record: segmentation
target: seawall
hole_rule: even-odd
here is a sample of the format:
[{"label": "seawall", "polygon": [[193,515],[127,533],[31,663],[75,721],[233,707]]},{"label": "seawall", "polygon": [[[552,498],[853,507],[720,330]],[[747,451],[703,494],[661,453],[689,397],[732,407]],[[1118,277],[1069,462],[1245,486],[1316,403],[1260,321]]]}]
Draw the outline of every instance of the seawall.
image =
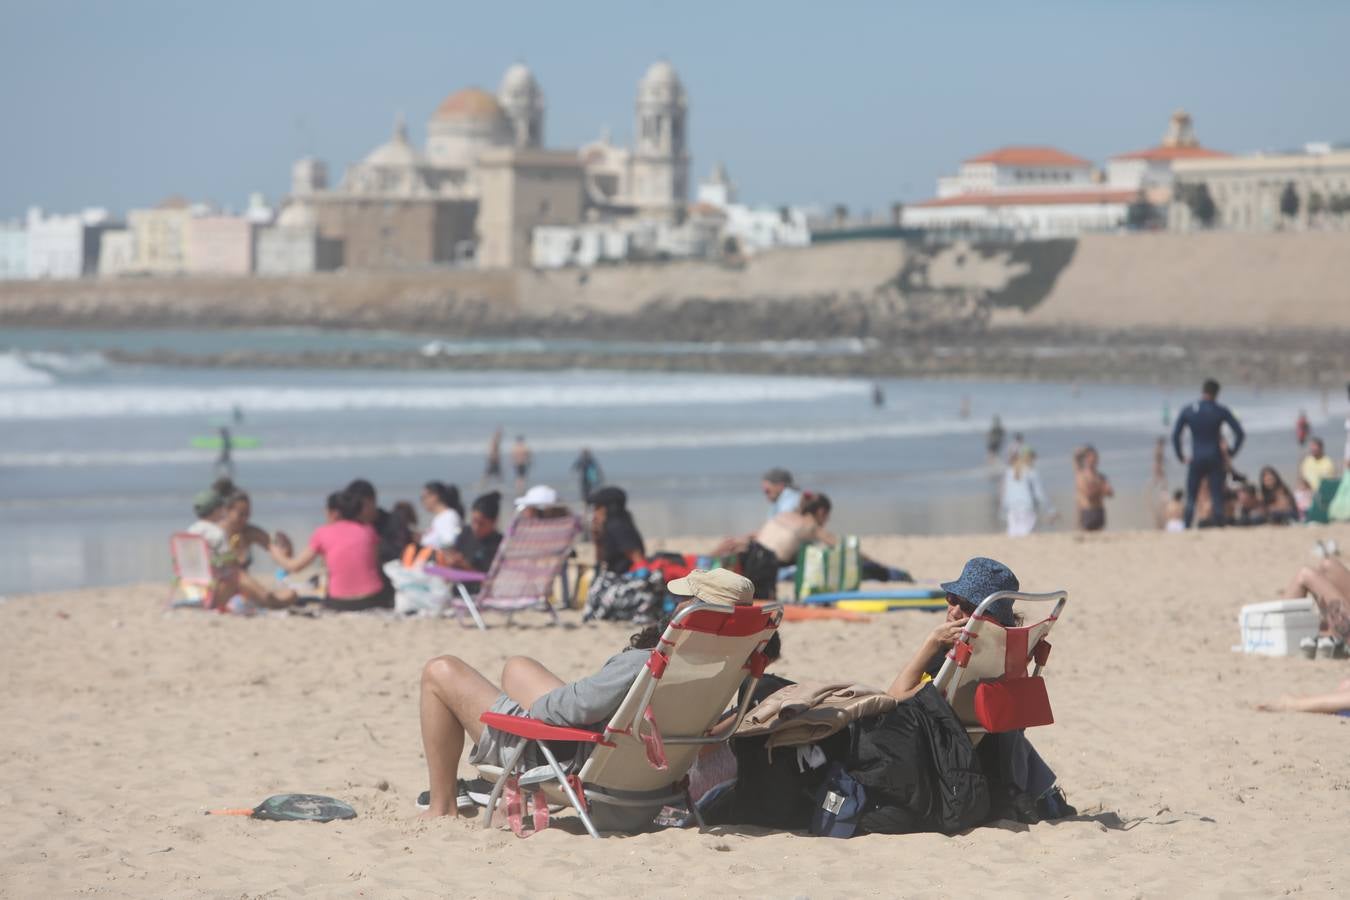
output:
[{"label": "seawall", "polygon": [[1197,330],[1271,332],[1350,331],[1350,233],[1209,234],[1092,235],[1080,239],[997,245],[959,243],[933,247],[913,241],[857,241],[764,253],[740,265],[700,262],[632,265],[588,270],[360,272],[281,278],[185,278],[55,282],[0,282],[0,325],[84,326],[303,325],[321,327],[383,327],[470,336],[536,334],[681,339],[733,339],[868,336],[885,341],[928,335],[970,335],[989,327],[1052,331]]}]

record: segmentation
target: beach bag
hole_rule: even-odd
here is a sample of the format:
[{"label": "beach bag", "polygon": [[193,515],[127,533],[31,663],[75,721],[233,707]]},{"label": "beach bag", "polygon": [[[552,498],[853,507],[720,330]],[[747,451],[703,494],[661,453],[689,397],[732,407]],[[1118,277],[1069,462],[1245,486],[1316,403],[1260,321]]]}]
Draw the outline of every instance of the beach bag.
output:
[{"label": "beach bag", "polygon": [[796,599],[802,600],[814,594],[857,590],[861,581],[860,542],[856,534],[842,536],[837,547],[819,545],[808,545],[801,548],[798,555],[794,586]]},{"label": "beach bag", "polygon": [[420,614],[425,615],[442,615],[449,604],[451,587],[448,582],[417,567],[404,566],[401,561],[393,560],[383,565],[383,571],[394,588],[394,604],[396,612],[406,615]]},{"label": "beach bag", "polygon": [[1350,476],[1343,476],[1339,481],[1339,485],[1328,505],[1327,510],[1328,520],[1335,522],[1341,522],[1350,521]]},{"label": "beach bag", "polygon": [[650,571],[642,576],[633,576],[603,570],[594,578],[588,591],[583,621],[599,620],[604,621],[629,621],[639,624],[649,623],[656,620],[661,610],[665,595],[665,581],[659,571]]},{"label": "beach bag", "polygon": [[815,797],[816,805],[811,821],[810,830],[813,835],[841,838],[851,837],[857,831],[861,817],[866,807],[866,792],[862,785],[850,776],[842,764],[835,762],[830,764],[830,768]]},{"label": "beach bag", "polygon": [[929,682],[913,697],[885,714],[858,721],[857,751],[848,773],[865,788],[869,803],[858,823],[864,833],[940,832],[949,835],[987,821],[991,807],[990,788],[980,761],[963,725],[943,698]]}]

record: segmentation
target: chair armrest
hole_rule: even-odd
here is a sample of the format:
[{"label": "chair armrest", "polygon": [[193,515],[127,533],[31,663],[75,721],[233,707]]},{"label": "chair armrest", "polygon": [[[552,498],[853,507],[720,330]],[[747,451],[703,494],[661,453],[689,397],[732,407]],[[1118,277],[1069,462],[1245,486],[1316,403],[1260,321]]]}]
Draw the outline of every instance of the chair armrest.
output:
[{"label": "chair armrest", "polygon": [[431,564],[424,566],[425,571],[450,581],[466,583],[480,583],[486,580],[486,573],[470,570],[462,570]]},{"label": "chair armrest", "polygon": [[552,725],[522,716],[513,716],[500,713],[484,712],[480,717],[480,721],[485,725],[516,736],[534,740],[554,740],[592,743],[604,746],[615,746],[610,742],[605,741],[602,733],[582,729]]}]

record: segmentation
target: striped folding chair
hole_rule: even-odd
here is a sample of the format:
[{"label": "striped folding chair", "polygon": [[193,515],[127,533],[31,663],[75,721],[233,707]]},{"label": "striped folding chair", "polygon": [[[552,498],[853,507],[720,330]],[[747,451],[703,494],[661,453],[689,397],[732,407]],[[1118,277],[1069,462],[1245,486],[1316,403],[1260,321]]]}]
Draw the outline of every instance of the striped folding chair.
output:
[{"label": "striped folding chair", "polygon": [[[973,739],[987,733],[999,733],[1054,723],[1053,716],[1041,671],[1047,662],[1051,646],[1046,639],[1068,600],[1065,590],[1041,594],[1001,592],[990,595],[977,608],[948,654],[933,684],[948,701]],[[1007,599],[1014,601],[1014,611],[1027,617],[1022,625],[1006,628],[987,615],[988,608],[997,601]],[[1033,620],[1025,613],[1035,607],[1045,617]]]},{"label": "striped folding chair", "polygon": [[[483,827],[490,827],[497,802],[509,788],[508,811],[519,834],[520,791],[535,794],[536,829],[543,801],[570,805],[578,813],[588,833],[597,838],[600,831],[633,831],[647,828],[664,805],[684,801],[701,827],[702,819],[688,792],[688,772],[702,746],[728,741],[748,710],[751,696],[768,662],[762,651],[781,621],[782,607],[777,603],[728,607],[693,601],[673,617],[621,704],[602,731],[554,726],[523,716],[483,713],[481,721],[502,734],[503,766],[479,766],[484,777],[495,781]],[[553,743],[572,742],[580,749],[570,763],[559,763]],[[739,691],[741,696],[732,723],[712,731]],[[545,763],[522,773],[523,760],[537,756]]]},{"label": "striped folding chair", "polygon": [[[523,512],[513,520],[487,573],[459,570],[433,564],[426,565],[425,570],[445,578],[455,588],[450,603],[457,616],[467,612],[479,629],[487,629],[482,613],[489,611],[505,613],[509,625],[514,614],[523,610],[539,609],[548,613],[555,625],[559,620],[550,599],[554,582],[562,572],[581,525],[579,518],[572,513],[548,518],[527,517]],[[479,585],[476,595],[468,586]],[[565,595],[566,587],[564,578],[562,589]]]}]

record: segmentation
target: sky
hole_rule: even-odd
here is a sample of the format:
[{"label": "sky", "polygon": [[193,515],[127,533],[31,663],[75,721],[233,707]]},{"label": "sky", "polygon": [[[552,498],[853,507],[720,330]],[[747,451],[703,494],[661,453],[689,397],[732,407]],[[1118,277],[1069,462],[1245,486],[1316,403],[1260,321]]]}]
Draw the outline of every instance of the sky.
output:
[{"label": "sky", "polygon": [[608,126],[616,142],[630,140],[636,84],[652,61],[668,59],[687,89],[693,179],[723,160],[745,203],[847,204],[854,213],[930,197],[938,175],[954,173],[962,159],[1005,144],[1050,144],[1103,164],[1109,155],[1156,145],[1178,106],[1191,112],[1202,144],[1231,152],[1288,149],[1316,140],[1350,140],[1350,2],[1190,2],[1183,0],[922,3],[725,0],[718,2],[475,2],[256,0],[0,0],[0,218],[18,215],[32,204],[59,212],[100,205],[119,213],[175,194],[239,210],[254,190],[275,201],[287,192],[292,160],[310,154],[327,161],[333,179],[390,135],[396,114],[405,113],[414,142],[424,141],[426,118],[445,96],[469,84],[494,90],[507,66],[520,60],[532,68],[547,97],[546,140],[552,147],[577,147]]}]

